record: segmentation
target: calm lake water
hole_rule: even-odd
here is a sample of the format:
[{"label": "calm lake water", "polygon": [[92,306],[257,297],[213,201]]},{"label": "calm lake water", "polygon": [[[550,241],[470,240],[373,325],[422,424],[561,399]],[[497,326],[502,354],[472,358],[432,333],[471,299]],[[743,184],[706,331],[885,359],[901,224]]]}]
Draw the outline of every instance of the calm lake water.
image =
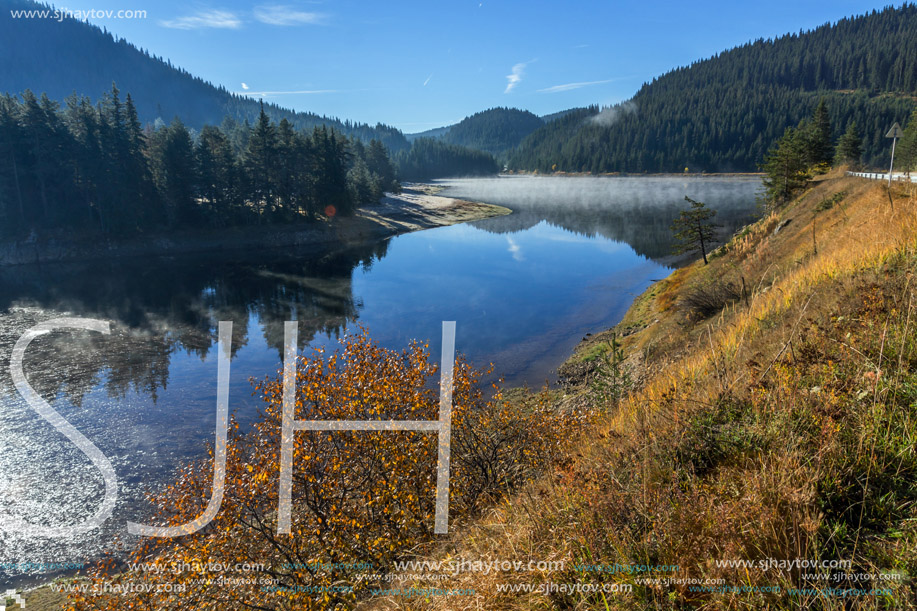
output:
[{"label": "calm lake water", "polygon": [[[670,226],[687,195],[719,210],[718,220],[729,234],[753,217],[761,180],[753,177],[568,177],[504,177],[443,181],[446,195],[505,205],[515,212],[509,216],[414,233],[318,256],[295,253],[250,253],[230,261],[202,256],[0,269],[0,440],[0,497],[5,500],[0,519],[0,587],[24,583],[18,567],[25,563],[87,562],[126,536],[126,520],[145,521],[150,512],[144,493],[163,484],[181,463],[204,456],[213,439],[217,371],[216,326],[223,319],[235,323],[229,405],[244,426],[256,419],[260,401],[252,396],[251,379],[275,374],[280,366],[284,320],[299,320],[301,346],[332,345],[342,334],[362,323],[383,346],[401,349],[412,339],[429,340],[432,355],[438,355],[441,320],[457,320],[456,347],[480,367],[492,362],[508,384],[537,386],[556,380],[554,371],[586,333],[602,331],[618,322],[634,298],[678,263],[670,257]],[[103,493],[103,479],[85,456],[29,408],[13,389],[9,367],[12,346],[32,324],[64,315],[111,320],[113,334],[57,333],[34,340],[24,362],[30,384],[113,461],[121,491],[113,517],[100,529],[75,540],[41,540],[2,528],[11,515],[35,524],[60,525],[79,522],[93,514]]]}]

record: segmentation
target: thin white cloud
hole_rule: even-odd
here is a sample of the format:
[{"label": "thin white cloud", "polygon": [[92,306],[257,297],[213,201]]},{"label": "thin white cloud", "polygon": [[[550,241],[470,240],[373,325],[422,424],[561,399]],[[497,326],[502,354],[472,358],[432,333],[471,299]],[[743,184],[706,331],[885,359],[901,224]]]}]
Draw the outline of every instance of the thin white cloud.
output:
[{"label": "thin white cloud", "polygon": [[253,13],[256,20],[269,25],[284,26],[292,26],[310,24],[319,24],[324,20],[325,15],[321,13],[300,11],[294,7],[289,5],[262,5],[254,8]]},{"label": "thin white cloud", "polygon": [[194,14],[167,20],[163,20],[159,21],[159,25],[173,29],[181,29],[185,30],[211,28],[224,29],[239,29],[242,25],[242,21],[233,13],[229,11],[219,10],[202,10]]},{"label": "thin white cloud", "polygon": [[433,74],[431,73],[424,82],[423,85],[425,88],[432,78]]},{"label": "thin white cloud", "polygon": [[539,93],[555,93],[568,91],[590,86],[609,83],[616,79],[608,79],[606,80],[602,80],[586,82],[577,82],[558,85],[538,90]]},{"label": "thin white cloud", "polygon": [[241,84],[242,89],[247,91],[248,90],[251,88],[247,84],[243,82]]},{"label": "thin white cloud", "polygon": [[506,76],[507,80],[507,85],[504,93],[510,93],[518,84],[522,79],[526,66],[528,62],[522,62],[514,65],[510,74]]}]

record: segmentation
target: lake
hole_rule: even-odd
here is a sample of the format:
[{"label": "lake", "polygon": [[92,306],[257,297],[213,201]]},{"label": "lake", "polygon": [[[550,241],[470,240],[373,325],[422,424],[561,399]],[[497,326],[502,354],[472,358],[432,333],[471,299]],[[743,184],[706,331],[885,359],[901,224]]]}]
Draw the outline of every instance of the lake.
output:
[{"label": "lake", "polygon": [[[167,482],[177,466],[205,455],[213,439],[217,372],[216,327],[220,320],[234,321],[229,404],[244,427],[256,419],[260,401],[252,395],[251,379],[275,374],[280,366],[284,320],[298,320],[301,346],[333,345],[341,335],[363,324],[384,347],[403,348],[411,339],[430,340],[431,354],[438,355],[441,320],[457,321],[456,348],[480,367],[491,363],[509,386],[554,383],[556,369],[586,333],[596,333],[617,323],[637,295],[681,262],[671,256],[670,227],[688,195],[715,208],[725,236],[749,221],[755,214],[760,177],[506,177],[441,181],[446,195],[503,205],[515,211],[508,216],[418,232],[317,256],[265,251],[232,258],[200,256],[0,268],[0,439],[0,495],[5,501],[0,524],[0,588],[27,583],[19,570],[45,562],[88,562],[126,536],[126,520],[145,522],[150,508],[143,494]],[[25,533],[2,530],[10,515],[37,524],[59,525],[78,522],[93,514],[104,490],[101,475],[80,451],[30,409],[13,389],[9,366],[12,347],[24,331],[36,323],[63,315],[111,320],[112,335],[62,332],[35,339],[24,360],[31,385],[113,461],[121,492],[112,518],[96,531],[76,539],[37,540]]]}]

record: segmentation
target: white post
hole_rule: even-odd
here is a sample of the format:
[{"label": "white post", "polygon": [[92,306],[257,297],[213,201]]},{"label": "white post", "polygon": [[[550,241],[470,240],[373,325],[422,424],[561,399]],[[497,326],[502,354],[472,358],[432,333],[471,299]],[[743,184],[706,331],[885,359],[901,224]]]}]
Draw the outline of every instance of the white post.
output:
[{"label": "white post", "polygon": [[891,164],[889,172],[889,181],[888,186],[891,187],[893,169],[894,159],[895,148],[897,137],[893,138],[893,144],[891,158]]}]

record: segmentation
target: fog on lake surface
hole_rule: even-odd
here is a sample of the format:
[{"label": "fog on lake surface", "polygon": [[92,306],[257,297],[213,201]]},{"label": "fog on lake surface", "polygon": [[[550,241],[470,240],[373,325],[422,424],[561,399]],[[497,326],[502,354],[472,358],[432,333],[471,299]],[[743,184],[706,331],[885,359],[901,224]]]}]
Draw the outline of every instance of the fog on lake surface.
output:
[{"label": "fog on lake surface", "polygon": [[[412,339],[429,340],[431,353],[438,356],[441,320],[457,321],[456,348],[481,367],[491,363],[509,385],[542,386],[586,333],[602,331],[618,322],[634,298],[654,280],[665,277],[677,262],[669,256],[671,226],[687,195],[716,208],[726,236],[753,217],[761,179],[754,177],[504,177],[442,181],[446,195],[505,205],[513,215],[414,233],[318,255],[289,252],[248,253],[231,259],[202,256],[0,268],[0,433],[6,444],[0,456],[0,494],[5,500],[0,530],[0,586],[21,582],[9,564],[90,561],[126,535],[126,522],[148,520],[150,507],[143,494],[164,484],[181,463],[205,456],[213,441],[217,373],[216,334],[218,320],[234,321],[229,406],[244,427],[256,419],[260,400],[252,395],[251,379],[275,374],[279,370],[284,320],[299,320],[301,348],[334,344],[337,338],[362,323],[383,346],[401,349]],[[73,540],[40,540],[2,528],[10,515],[40,525],[76,524],[94,513],[104,490],[102,477],[85,455],[37,415],[13,389],[9,366],[13,345],[26,328],[61,315],[111,320],[112,335],[62,332],[36,338],[25,357],[25,371],[32,386],[112,460],[119,481],[120,497],[112,517],[101,529]]]}]

